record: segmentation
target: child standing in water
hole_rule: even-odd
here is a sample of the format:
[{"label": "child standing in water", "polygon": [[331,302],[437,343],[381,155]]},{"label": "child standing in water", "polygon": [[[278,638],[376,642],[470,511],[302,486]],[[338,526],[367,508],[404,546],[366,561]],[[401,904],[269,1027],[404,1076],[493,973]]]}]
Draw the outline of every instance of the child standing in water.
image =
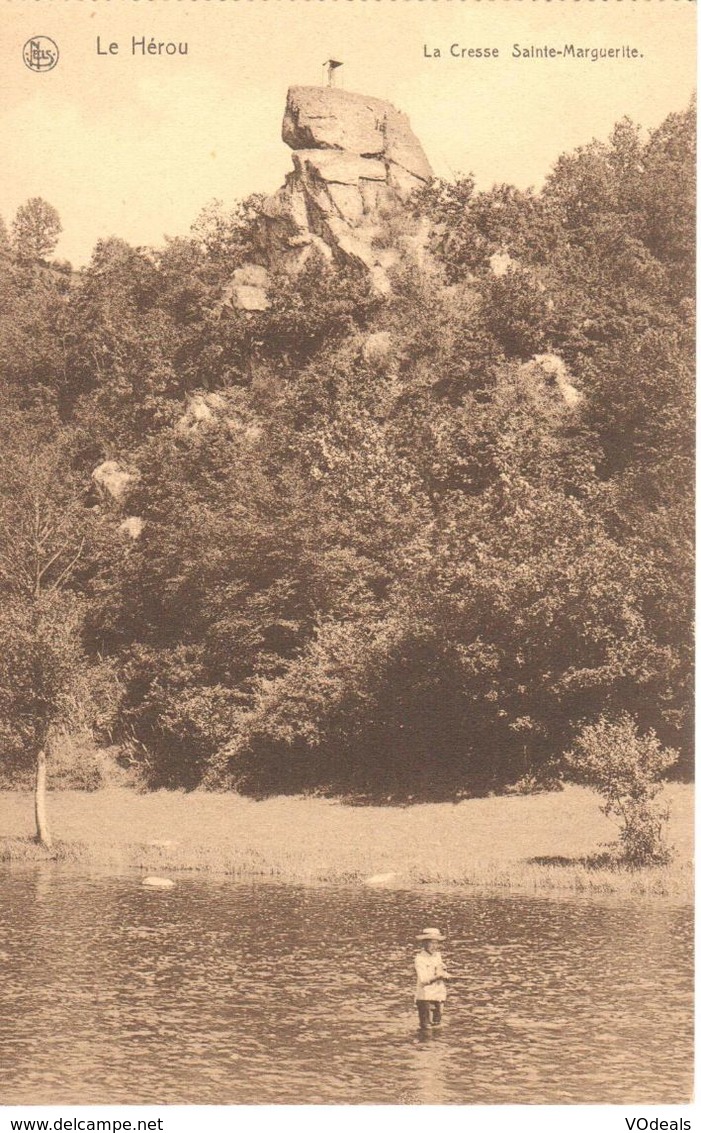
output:
[{"label": "child standing in water", "polygon": [[448,977],[438,946],[445,938],[437,928],[426,928],[415,938],[423,945],[415,958],[415,964],[417,979],[415,998],[419,1016],[419,1022],[421,1030],[427,1030],[432,1026],[438,1026],[442,1018],[442,1008],[447,996],[445,981]]}]

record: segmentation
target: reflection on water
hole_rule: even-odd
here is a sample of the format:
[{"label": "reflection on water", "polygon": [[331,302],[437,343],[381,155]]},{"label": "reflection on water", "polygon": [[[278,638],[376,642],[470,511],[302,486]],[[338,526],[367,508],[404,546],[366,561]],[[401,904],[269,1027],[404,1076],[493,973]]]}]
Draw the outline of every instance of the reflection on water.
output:
[{"label": "reflection on water", "polygon": [[446,1104],[457,1100],[451,1094],[445,1074],[447,1045],[440,1041],[438,1033],[431,1032],[425,1035],[420,1034],[413,1053],[410,1079],[412,1087],[401,1101],[416,1104]]},{"label": "reflection on water", "polygon": [[[691,913],[684,909],[633,904],[468,895],[456,892],[371,890],[183,880],[171,891],[144,891],[138,877],[79,876],[67,870],[41,868],[0,874],[0,961],[4,970],[0,1011],[0,1101],[6,1104],[235,1103],[674,1103],[688,1100],[691,1092]],[[427,1036],[418,1034],[413,1003],[413,936],[426,923],[440,923],[450,936],[443,954],[459,980],[450,996],[444,1026]]]}]

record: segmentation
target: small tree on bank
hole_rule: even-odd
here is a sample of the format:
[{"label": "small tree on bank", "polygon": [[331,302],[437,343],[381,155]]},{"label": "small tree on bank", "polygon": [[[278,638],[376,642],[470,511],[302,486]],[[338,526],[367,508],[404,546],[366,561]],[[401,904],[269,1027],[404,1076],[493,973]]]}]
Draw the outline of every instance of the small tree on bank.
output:
[{"label": "small tree on bank", "polygon": [[654,731],[642,735],[638,733],[635,720],[626,712],[615,718],[603,715],[593,724],[584,727],[576,739],[572,750],[565,754],[565,765],[573,780],[590,787],[605,798],[605,803],[601,809],[606,816],[614,815],[622,823],[619,836],[622,846],[622,860],[633,867],[667,863],[672,855],[666,841],[665,830],[669,817],[669,808],[654,802],[662,787],[661,777],[679,758],[676,750],[662,747]]},{"label": "small tree on bank", "polygon": [[3,755],[16,770],[34,765],[36,834],[39,843],[50,849],[52,841],[47,821],[45,796],[47,751],[55,730],[72,717],[75,687],[81,678],[84,665],[80,636],[83,602],[73,586],[87,537],[91,513],[85,507],[85,484],[71,466],[69,439],[47,415],[21,416],[7,408],[0,416],[0,442],[5,458],[0,469],[0,639],[4,642],[0,666],[0,742]]}]

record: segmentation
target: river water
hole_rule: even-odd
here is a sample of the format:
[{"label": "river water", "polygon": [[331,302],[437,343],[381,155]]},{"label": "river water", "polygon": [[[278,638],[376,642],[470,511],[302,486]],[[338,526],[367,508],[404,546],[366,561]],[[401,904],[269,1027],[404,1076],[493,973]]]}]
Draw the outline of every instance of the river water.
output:
[{"label": "river water", "polygon": [[[450,890],[395,890],[182,880],[169,892],[143,889],[138,875],[116,877],[45,867],[0,872],[0,1102],[7,1104],[463,1103],[678,1103],[690,1098],[692,1051],[692,935],[690,910],[658,904],[488,896]],[[426,924],[439,924],[448,936],[443,959],[456,977],[443,1027],[424,1038],[417,1031],[413,998],[413,937]]]}]

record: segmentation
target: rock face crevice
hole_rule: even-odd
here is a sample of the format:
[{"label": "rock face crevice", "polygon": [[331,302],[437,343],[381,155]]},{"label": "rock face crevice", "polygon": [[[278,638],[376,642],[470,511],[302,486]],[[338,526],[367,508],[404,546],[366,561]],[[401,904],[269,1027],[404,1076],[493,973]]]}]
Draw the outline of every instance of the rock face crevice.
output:
[{"label": "rock face crevice", "polygon": [[[332,87],[297,87],[288,90],[281,138],[292,150],[293,168],[281,189],[263,202],[259,230],[261,263],[255,266],[297,273],[314,252],[329,261],[350,263],[367,272],[379,293],[389,292],[387,270],[397,258],[393,248],[376,248],[376,240],[383,228],[383,219],[403,206],[413,192],[431,180],[432,171],[422,148],[412,131],[407,116],[386,101]],[[261,278],[254,293],[248,280],[232,287],[232,302],[243,309],[254,310],[267,306],[265,282]]]}]

